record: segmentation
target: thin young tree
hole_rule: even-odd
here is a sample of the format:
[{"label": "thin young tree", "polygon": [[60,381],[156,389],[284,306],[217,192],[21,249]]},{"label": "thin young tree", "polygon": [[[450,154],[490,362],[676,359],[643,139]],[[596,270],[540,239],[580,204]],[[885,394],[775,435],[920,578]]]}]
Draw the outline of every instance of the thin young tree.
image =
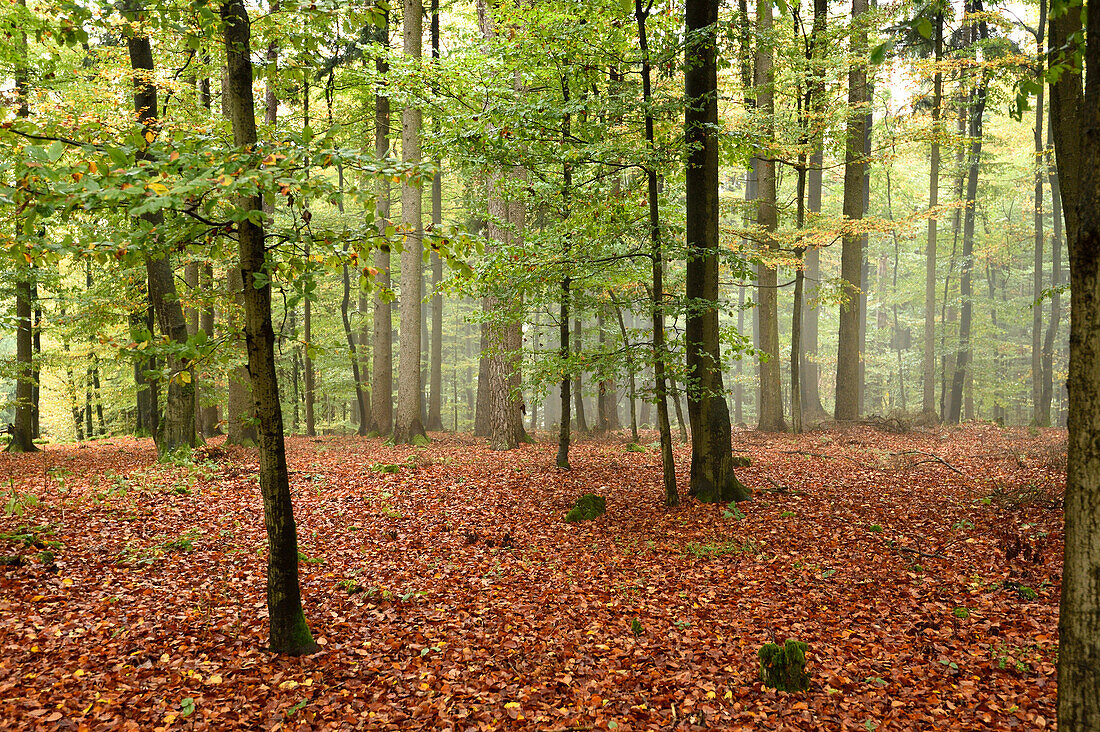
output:
[{"label": "thin young tree", "polygon": [[[288,475],[275,357],[275,337],[271,316],[271,290],[263,227],[252,214],[262,212],[262,200],[258,194],[238,200],[241,213],[236,228],[240,269],[244,280],[245,330],[249,369],[259,436],[259,478],[268,543],[267,600],[269,619],[269,647],[272,652],[290,655],[306,655],[319,649],[306,623],[301,603],[298,575],[298,547]],[[257,141],[256,122],[252,88],[253,72],[250,54],[250,22],[243,0],[230,0],[221,6],[227,64],[227,105],[232,125],[234,142],[239,150],[254,146]]]}]

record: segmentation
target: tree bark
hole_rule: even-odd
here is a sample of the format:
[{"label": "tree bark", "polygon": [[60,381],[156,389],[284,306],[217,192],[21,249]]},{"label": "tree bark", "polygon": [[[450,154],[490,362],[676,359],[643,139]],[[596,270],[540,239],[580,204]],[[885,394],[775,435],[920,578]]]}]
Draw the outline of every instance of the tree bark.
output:
[{"label": "tree bark", "polygon": [[[404,243],[401,255],[400,332],[397,411],[395,416],[394,441],[399,444],[411,444],[418,438],[426,438],[426,432],[421,420],[422,398],[420,358],[421,354],[422,242],[422,189],[416,181],[406,178],[402,181],[402,228]],[[421,0],[403,0],[403,55],[414,64],[419,64],[422,54],[422,22],[423,6]],[[411,103],[402,111],[402,161],[409,166],[418,166],[421,162],[420,139],[422,111]]]},{"label": "tree bark", "polygon": [[[374,252],[373,265],[377,271],[374,303],[372,352],[373,358],[372,382],[373,386],[372,421],[371,431],[384,436],[393,431],[392,308],[388,293],[392,283],[390,270],[391,258],[390,248],[386,240],[386,229],[390,224],[391,207],[389,178],[380,175],[377,184],[377,227],[383,242]],[[389,157],[390,102],[383,85],[375,94],[375,153],[378,160]],[[384,80],[390,69],[384,57],[380,56],[376,61],[376,72]],[[380,31],[381,38],[389,39],[389,14],[383,10],[385,21]]]},{"label": "tree bark", "polygon": [[[298,548],[288,476],[274,349],[275,339],[271,317],[271,293],[264,244],[264,227],[242,218],[237,227],[240,268],[244,281],[245,327],[248,363],[259,433],[259,477],[268,543],[267,598],[269,617],[269,648],[275,653],[302,655],[317,651],[302,609],[298,579]],[[252,88],[253,73],[250,57],[250,26],[243,0],[230,0],[221,6],[228,68],[227,79],[229,88],[226,100],[231,118],[235,145],[240,149],[255,144],[257,139]],[[237,202],[246,211],[263,211],[260,196],[250,196]]]},{"label": "tree bark", "polygon": [[[1094,163],[1100,156],[1100,3],[1090,0],[1083,13],[1074,8],[1050,18],[1050,67],[1067,66],[1050,88],[1051,130],[1057,155],[1058,181],[1063,206],[1070,267],[1070,297],[1068,459],[1065,505],[1065,538],[1059,628],[1058,679],[1058,729],[1062,732],[1083,732],[1100,729],[1100,439],[1100,331],[1096,324],[1100,314],[1100,170]],[[1082,50],[1085,72],[1075,66],[1075,53]]]},{"label": "tree bark", "polygon": [[[785,431],[780,369],[778,308],[778,278],[776,264],[765,260],[759,265],[757,291],[760,349],[766,355],[759,362],[759,389],[758,430],[774,432]],[[773,53],[773,21],[771,0],[760,0],[757,4],[757,22],[758,38],[755,56],[755,69],[756,107],[763,120],[763,133],[766,140],[774,137],[775,127]],[[758,155],[754,165],[757,172],[757,224],[764,237],[764,247],[771,257],[778,252],[779,244],[774,235],[778,227],[778,212],[776,204],[776,167],[770,151],[764,151],[763,155]]]},{"label": "tree bark", "polygon": [[[196,444],[195,425],[195,393],[192,368],[177,355],[168,355],[167,362],[169,376],[165,407],[155,437],[158,454],[165,455],[181,448],[190,448]],[[183,310],[178,297],[170,261],[166,253],[153,251],[146,254],[145,260],[149,296],[159,328],[174,344],[183,345],[187,344],[187,328]],[[154,66],[149,37],[132,35],[127,38],[128,51],[134,75],[134,101],[136,113],[146,139],[158,133],[157,89],[153,81]],[[142,215],[142,219],[149,226],[154,248],[159,237],[157,230],[165,223],[160,211]],[[141,10],[139,1],[131,0],[126,7],[128,14]],[[138,160],[148,159],[146,150],[138,150]]]},{"label": "tree bark", "polygon": [[[859,412],[860,358],[860,301],[862,290],[863,234],[848,231],[843,238],[841,260],[841,276],[845,299],[840,308],[836,386],[836,399],[834,415],[837,420],[856,420]],[[868,10],[867,0],[853,0],[852,61],[848,73],[849,103],[846,143],[843,212],[846,220],[854,221],[862,219],[864,212],[864,187],[867,163],[865,150],[867,87],[867,70],[864,56],[867,43],[867,31],[862,25],[862,17]]]},{"label": "tree bark", "polygon": [[[441,432],[444,428],[441,414],[442,390],[443,295],[440,289],[442,281],[442,260],[437,251],[433,250],[431,256],[432,288],[431,347],[428,416],[426,429]],[[438,236],[442,236],[442,189],[441,160],[436,160],[437,170],[433,177],[431,194],[432,202],[432,228]],[[439,0],[431,0],[431,46],[433,63],[438,63],[440,56],[440,27]],[[432,122],[437,131],[441,128],[438,116]]]},{"label": "tree bark", "polygon": [[[935,402],[935,308],[938,228],[938,216],[934,213],[928,218],[926,252],[923,347],[922,356],[922,412],[926,419],[934,419],[937,413]],[[934,19],[934,58],[936,64],[933,77],[932,140],[930,156],[929,191],[929,209],[933,211],[938,205],[941,158],[941,146],[940,142],[943,92],[943,76],[939,66],[942,62],[944,21],[942,12],[937,12]]]},{"label": "tree bark", "polygon": [[690,475],[690,493],[703,502],[746,500],[751,494],[737,479],[733,471],[730,421],[722,384],[718,319],[718,247],[719,200],[718,194],[719,150],[715,131],[718,125],[717,48],[716,39],[719,0],[687,0],[685,8],[686,32],[685,57],[692,60],[685,69],[685,135],[687,146],[686,177],[686,235],[688,250],[686,289],[688,308],[686,331],[686,363],[689,376],[688,409],[692,430],[692,457]]},{"label": "tree bark", "polygon": [[[968,374],[970,355],[970,333],[972,318],[972,282],[974,234],[976,214],[975,210],[982,148],[983,119],[989,80],[987,72],[983,71],[981,80],[975,92],[975,98],[971,109],[968,136],[970,140],[963,231],[962,259],[960,277],[960,296],[959,345],[955,360],[955,366],[951,392],[951,410],[946,416],[947,423],[960,423],[964,387]],[[984,22],[978,22],[982,38],[986,37]],[[980,9],[980,3],[975,3],[976,8]]]},{"label": "tree bark", "polygon": [[1039,0],[1039,16],[1035,36],[1037,50],[1035,71],[1038,88],[1036,95],[1033,133],[1034,149],[1033,172],[1034,186],[1033,209],[1034,235],[1033,290],[1031,348],[1033,423],[1042,426],[1049,426],[1049,413],[1044,419],[1042,406],[1043,390],[1043,364],[1042,315],[1041,298],[1043,286],[1044,238],[1043,188],[1047,172],[1044,157],[1043,127],[1045,118],[1044,107],[1045,72],[1044,55],[1044,37],[1047,9],[1047,0]]}]

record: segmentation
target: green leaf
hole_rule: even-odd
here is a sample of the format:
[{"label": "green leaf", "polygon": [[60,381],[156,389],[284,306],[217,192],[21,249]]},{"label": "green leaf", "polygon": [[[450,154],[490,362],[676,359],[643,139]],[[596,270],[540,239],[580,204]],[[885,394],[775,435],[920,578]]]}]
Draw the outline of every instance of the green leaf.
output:
[{"label": "green leaf", "polygon": [[60,141],[54,141],[50,146],[48,150],[48,156],[51,162],[55,162],[61,158],[65,151],[65,145]]},{"label": "green leaf", "polygon": [[871,52],[869,60],[871,64],[878,65],[884,62],[889,46],[889,40],[875,47]]},{"label": "green leaf", "polygon": [[926,39],[930,39],[933,30],[931,21],[927,18],[921,18],[916,27],[917,32]]}]

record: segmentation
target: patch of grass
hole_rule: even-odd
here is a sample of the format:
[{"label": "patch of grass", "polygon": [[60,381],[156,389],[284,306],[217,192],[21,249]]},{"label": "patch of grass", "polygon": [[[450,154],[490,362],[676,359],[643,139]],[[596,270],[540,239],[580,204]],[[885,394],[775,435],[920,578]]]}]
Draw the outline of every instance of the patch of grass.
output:
[{"label": "patch of grass", "polygon": [[780,518],[791,518],[796,516],[796,513],[794,511],[786,510],[780,513]]},{"label": "patch of grass", "polygon": [[632,443],[627,444],[625,448],[626,451],[636,453],[646,452],[646,448],[638,443],[630,442]]},{"label": "patch of grass", "polygon": [[878,524],[872,524],[868,527],[870,532],[877,533],[882,533],[884,530],[882,526]]}]

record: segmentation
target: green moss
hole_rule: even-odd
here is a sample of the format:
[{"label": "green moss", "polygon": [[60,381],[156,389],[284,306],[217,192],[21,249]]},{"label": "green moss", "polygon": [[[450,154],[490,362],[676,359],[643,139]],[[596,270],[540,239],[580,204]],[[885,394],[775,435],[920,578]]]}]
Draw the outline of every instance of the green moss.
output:
[{"label": "green moss", "polygon": [[744,468],[752,466],[752,460],[748,456],[736,455],[731,458],[731,465],[736,468]]},{"label": "green moss", "polygon": [[413,436],[411,440],[411,444],[416,447],[426,447],[431,444],[431,440],[426,436],[417,434]]},{"label": "green moss", "polygon": [[783,691],[806,691],[809,687],[809,677],[805,670],[807,644],[793,639],[788,639],[783,647],[773,643],[767,643],[758,652],[760,667],[760,678],[764,685]]},{"label": "green moss", "polygon": [[646,448],[641,445],[637,443],[631,443],[627,444],[625,450],[628,452],[645,452]]},{"label": "green moss", "polygon": [[295,656],[309,655],[318,651],[320,647],[315,642],[306,622],[304,615],[300,609],[292,617],[278,620],[272,617],[269,638],[269,650],[274,653]]},{"label": "green moss", "polygon": [[566,522],[575,522],[593,519],[606,512],[606,501],[604,497],[593,494],[586,494],[577,500],[574,506],[568,513],[565,518]]}]

